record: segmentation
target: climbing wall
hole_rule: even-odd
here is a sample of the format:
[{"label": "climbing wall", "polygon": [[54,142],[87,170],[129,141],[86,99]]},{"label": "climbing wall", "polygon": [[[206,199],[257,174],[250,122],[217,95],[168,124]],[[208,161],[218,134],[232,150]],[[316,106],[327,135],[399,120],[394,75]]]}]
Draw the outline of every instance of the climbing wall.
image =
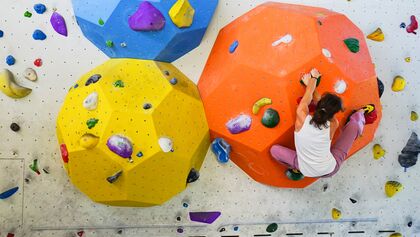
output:
[{"label": "climbing wall", "polygon": [[[56,118],[69,88],[84,74],[109,59],[84,37],[74,19],[70,0],[40,1],[47,6],[47,12],[39,16],[33,9],[34,1],[1,0],[0,11],[0,28],[5,34],[0,40],[0,68],[6,68],[14,73],[19,83],[33,89],[30,95],[22,99],[14,100],[0,93],[0,193],[16,186],[20,188],[12,197],[0,201],[0,237],[12,232],[17,236],[77,236],[77,232],[84,231],[84,236],[301,236],[387,236],[396,231],[408,236],[420,236],[420,206],[419,195],[420,169],[418,165],[404,171],[396,159],[413,131],[420,133],[419,122],[410,121],[411,110],[420,112],[420,82],[416,73],[420,63],[419,35],[410,34],[400,27],[401,22],[409,24],[411,14],[420,17],[420,3],[414,0],[390,1],[362,0],[282,1],[322,7],[346,14],[367,35],[380,26],[385,34],[385,42],[367,41],[379,77],[385,85],[385,91],[382,97],[383,116],[373,142],[359,152],[345,164],[338,174],[332,178],[322,179],[304,189],[281,189],[271,187],[255,182],[233,163],[219,164],[210,151],[203,165],[200,179],[183,192],[161,206],[146,208],[120,208],[94,203],[72,185],[63,169],[56,134]],[[264,1],[256,0],[220,0],[216,13],[200,46],[173,64],[193,81],[198,81],[219,30],[233,20]],[[187,213],[192,211],[219,211],[223,214],[211,226],[189,221]],[[49,23],[49,18],[54,8],[66,18],[69,36],[64,37],[54,32]],[[384,192],[384,184],[390,180],[398,181],[404,185],[404,189],[392,198],[387,198]],[[407,83],[405,91],[393,92],[390,87],[396,75],[402,75]],[[38,80],[34,82],[24,79],[23,72],[28,67],[34,67],[38,74]],[[386,151],[385,157],[378,160],[373,159],[372,148],[378,142]],[[48,37],[43,41],[34,41],[31,34],[37,29],[42,30]],[[342,219],[333,222],[330,214],[333,207],[342,211]],[[5,58],[12,54],[16,60],[16,65],[7,66]],[[39,175],[28,167],[37,159],[40,170]],[[266,231],[267,226],[274,222],[278,224],[277,230],[271,234]],[[15,132],[10,129],[11,122],[20,125],[20,131]],[[43,64],[40,68],[33,65],[36,58],[42,58]],[[30,18],[24,16],[25,10],[33,13]],[[181,227],[184,233],[176,233]]]}]

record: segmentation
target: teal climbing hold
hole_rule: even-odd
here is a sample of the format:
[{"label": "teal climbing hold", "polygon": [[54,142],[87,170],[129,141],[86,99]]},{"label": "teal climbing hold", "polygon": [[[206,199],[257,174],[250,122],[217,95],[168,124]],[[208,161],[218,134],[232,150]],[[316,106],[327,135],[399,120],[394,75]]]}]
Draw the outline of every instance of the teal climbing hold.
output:
[{"label": "teal climbing hold", "polygon": [[280,121],[280,117],[277,111],[271,108],[270,108],[266,110],[263,116],[261,121],[264,126],[268,128],[273,128],[278,125],[278,124]]}]

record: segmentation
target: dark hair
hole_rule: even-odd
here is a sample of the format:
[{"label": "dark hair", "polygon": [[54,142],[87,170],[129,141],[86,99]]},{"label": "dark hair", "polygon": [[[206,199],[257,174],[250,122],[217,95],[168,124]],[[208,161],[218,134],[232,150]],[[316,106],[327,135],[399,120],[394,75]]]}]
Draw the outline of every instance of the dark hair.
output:
[{"label": "dark hair", "polygon": [[325,93],[322,97],[318,103],[312,119],[311,118],[310,124],[311,124],[320,129],[324,128],[328,128],[327,122],[331,120],[334,116],[334,115],[340,111],[343,111],[343,107],[341,98],[334,94],[329,93]]}]

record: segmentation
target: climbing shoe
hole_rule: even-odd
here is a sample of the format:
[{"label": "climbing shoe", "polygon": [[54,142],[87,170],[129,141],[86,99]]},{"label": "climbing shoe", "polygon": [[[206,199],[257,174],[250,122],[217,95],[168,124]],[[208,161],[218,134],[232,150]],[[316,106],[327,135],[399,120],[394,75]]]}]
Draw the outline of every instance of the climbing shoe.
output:
[{"label": "climbing shoe", "polygon": [[299,170],[295,169],[287,169],[286,171],[286,175],[288,178],[289,179],[294,181],[298,181],[303,179],[304,177],[304,176]]}]

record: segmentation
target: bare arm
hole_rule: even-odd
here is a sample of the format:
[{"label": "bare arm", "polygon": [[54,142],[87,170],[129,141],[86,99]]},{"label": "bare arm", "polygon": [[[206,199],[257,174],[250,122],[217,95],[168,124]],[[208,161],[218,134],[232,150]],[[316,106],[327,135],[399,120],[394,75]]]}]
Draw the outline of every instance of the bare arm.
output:
[{"label": "bare arm", "polygon": [[313,94],[315,90],[317,80],[313,78],[312,78],[310,74],[305,74],[303,77],[304,80],[308,81],[308,82],[305,93],[297,108],[296,114],[295,131],[299,131],[301,128],[306,118],[309,113],[309,111],[308,107],[311,102],[313,98]]},{"label": "bare arm", "polygon": [[321,96],[315,88],[315,90],[313,94],[313,102],[317,105],[321,98]]}]

